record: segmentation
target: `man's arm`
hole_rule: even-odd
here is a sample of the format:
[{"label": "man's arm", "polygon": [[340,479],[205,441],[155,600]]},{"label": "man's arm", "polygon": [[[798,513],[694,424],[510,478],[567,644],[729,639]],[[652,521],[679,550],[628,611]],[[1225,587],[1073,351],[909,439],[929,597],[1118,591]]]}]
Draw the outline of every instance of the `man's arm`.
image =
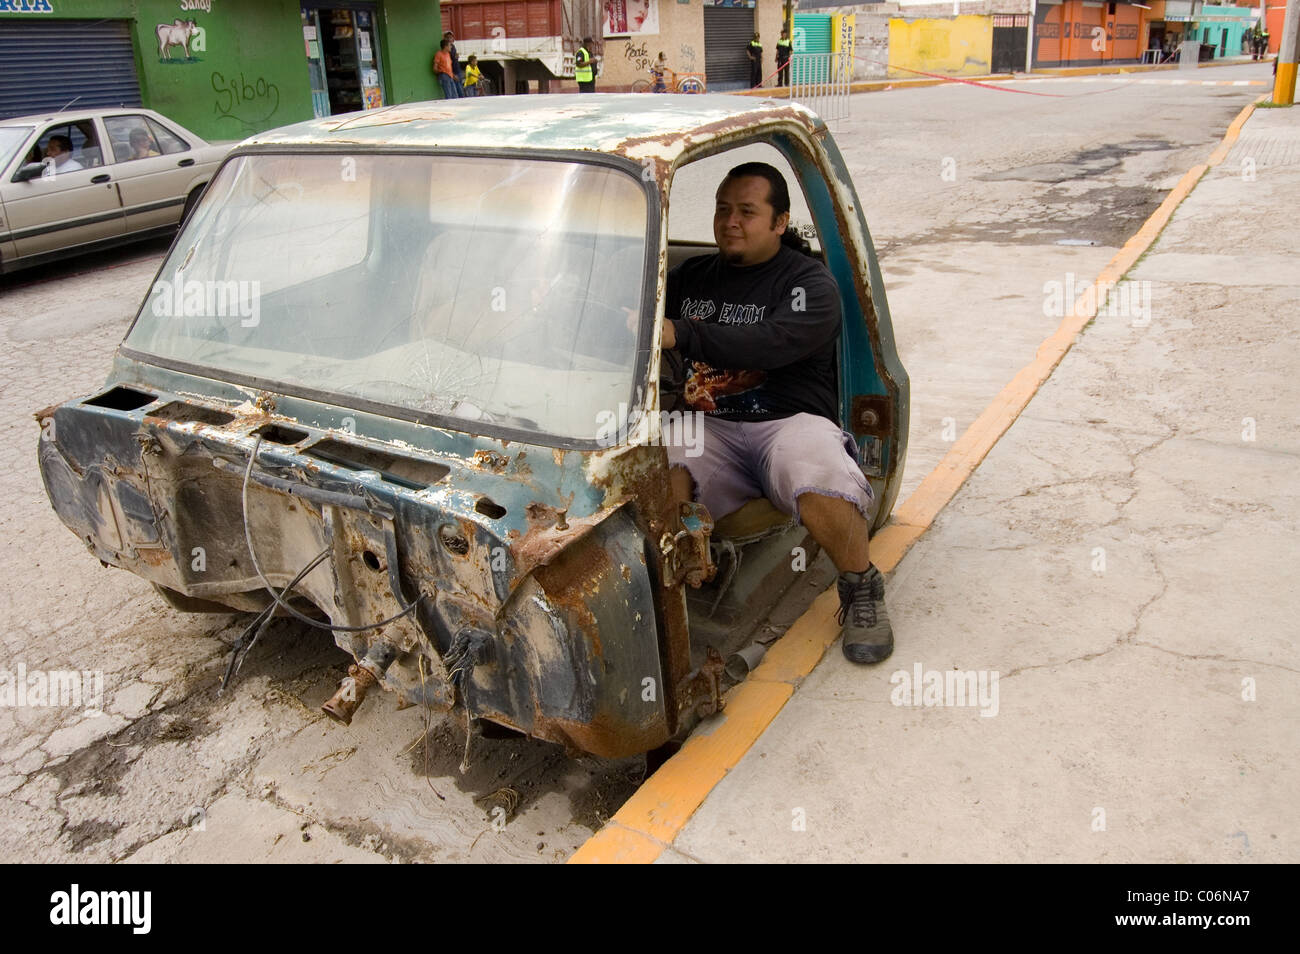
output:
[{"label": "man's arm", "polygon": [[762,321],[745,325],[718,324],[677,319],[665,323],[663,348],[677,348],[685,357],[703,361],[715,368],[769,370],[786,366],[807,357],[835,339],[840,330],[841,306],[837,287],[830,275],[809,269],[791,283],[790,293],[768,307]]}]

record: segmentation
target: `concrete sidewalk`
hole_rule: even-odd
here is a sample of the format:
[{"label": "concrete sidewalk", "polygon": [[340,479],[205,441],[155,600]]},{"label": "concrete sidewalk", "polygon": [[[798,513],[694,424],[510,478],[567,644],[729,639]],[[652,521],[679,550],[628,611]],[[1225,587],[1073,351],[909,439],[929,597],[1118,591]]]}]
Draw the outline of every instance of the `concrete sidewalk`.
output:
[{"label": "concrete sidewalk", "polygon": [[[1131,294],[1112,296],[1032,402],[892,575],[887,594],[898,646],[891,660],[870,669],[847,664],[836,644],[661,855],[659,861],[1032,861],[1200,862],[1300,860],[1300,819],[1293,806],[1300,787],[1300,666],[1294,644],[1300,610],[1300,483],[1294,475],[1300,460],[1300,353],[1293,322],[1300,296],[1300,258],[1293,229],[1300,192],[1300,110],[1256,110],[1227,159],[1206,174],[1129,277]],[[925,690],[953,669],[984,690],[964,706]],[[1081,288],[1096,276],[1072,276]]]}]

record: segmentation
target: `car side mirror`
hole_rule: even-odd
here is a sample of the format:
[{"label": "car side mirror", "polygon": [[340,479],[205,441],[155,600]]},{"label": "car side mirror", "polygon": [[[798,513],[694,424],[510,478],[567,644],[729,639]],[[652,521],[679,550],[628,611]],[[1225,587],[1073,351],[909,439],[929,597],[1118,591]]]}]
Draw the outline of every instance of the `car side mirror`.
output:
[{"label": "car side mirror", "polygon": [[28,163],[21,166],[16,175],[14,181],[26,181],[41,177],[45,169],[45,164],[38,162],[34,163]]}]

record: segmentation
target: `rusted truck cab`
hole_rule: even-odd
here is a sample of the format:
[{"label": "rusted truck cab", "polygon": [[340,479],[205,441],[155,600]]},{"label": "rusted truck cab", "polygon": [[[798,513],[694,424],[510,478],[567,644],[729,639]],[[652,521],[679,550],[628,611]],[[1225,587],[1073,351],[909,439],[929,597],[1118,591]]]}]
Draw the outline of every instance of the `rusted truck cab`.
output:
[{"label": "rusted truck cab", "polygon": [[286,612],[328,632],[356,661],[327,712],[348,723],[372,686],[395,693],[399,704],[452,708],[582,752],[613,758],[653,749],[719,706],[717,664],[693,664],[687,590],[710,580],[718,555],[791,530],[777,514],[713,515],[671,499],[662,436],[659,347],[669,260],[708,249],[669,241],[668,209],[675,176],[697,159],[760,142],[786,156],[844,306],[839,388],[843,427],[855,435],[883,524],[898,490],[907,433],[907,379],[895,352],[883,288],[864,219],[842,159],[821,120],[796,104],[727,97],[548,96],[419,103],[302,123],[249,138],[230,155],[169,252],[99,391],[41,412],[40,468],[55,512],[99,560],[142,576],[182,610],[256,613],[246,635]]}]

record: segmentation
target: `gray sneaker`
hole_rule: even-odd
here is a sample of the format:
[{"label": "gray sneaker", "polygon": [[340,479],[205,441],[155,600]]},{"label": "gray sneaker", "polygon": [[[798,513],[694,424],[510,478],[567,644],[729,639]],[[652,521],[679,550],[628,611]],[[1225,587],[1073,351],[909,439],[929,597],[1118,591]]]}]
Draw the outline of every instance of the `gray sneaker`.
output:
[{"label": "gray sneaker", "polygon": [[893,633],[884,601],[884,579],[878,568],[872,565],[866,573],[841,573],[838,579],[838,592],[841,603],[837,618],[842,627],[842,647],[845,657],[856,663],[873,663],[882,661],[890,656],[894,647]]}]

